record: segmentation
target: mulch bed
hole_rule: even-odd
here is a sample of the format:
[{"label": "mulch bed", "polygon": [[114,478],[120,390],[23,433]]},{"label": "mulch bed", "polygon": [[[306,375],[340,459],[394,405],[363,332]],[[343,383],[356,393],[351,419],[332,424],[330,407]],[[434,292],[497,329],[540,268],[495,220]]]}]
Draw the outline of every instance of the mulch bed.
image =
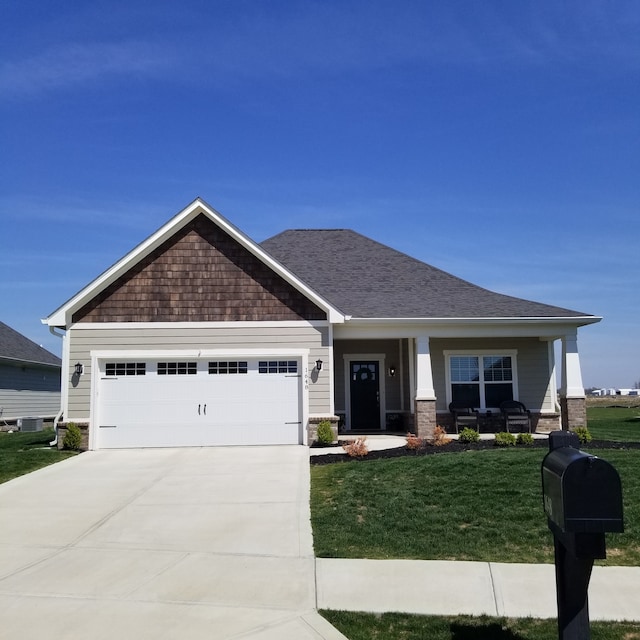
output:
[{"label": "mulch bed", "polygon": [[[365,457],[359,458],[349,457],[343,450],[340,444],[334,445],[336,453],[329,453],[322,455],[310,456],[310,464],[315,465],[322,465],[342,462],[355,461],[365,462],[371,460],[388,459],[404,457],[418,457],[443,453],[451,453],[489,449],[506,448],[511,449],[515,448],[522,449],[540,448],[548,450],[548,440],[544,440],[534,440],[533,445],[519,445],[515,447],[497,447],[493,440],[486,440],[475,443],[461,443],[454,441],[446,445],[440,446],[427,445],[418,449],[409,449],[405,447],[401,447],[376,451],[370,451]],[[621,450],[640,449],[640,442],[623,442],[594,440],[583,448],[589,452],[601,449],[617,449]]]}]

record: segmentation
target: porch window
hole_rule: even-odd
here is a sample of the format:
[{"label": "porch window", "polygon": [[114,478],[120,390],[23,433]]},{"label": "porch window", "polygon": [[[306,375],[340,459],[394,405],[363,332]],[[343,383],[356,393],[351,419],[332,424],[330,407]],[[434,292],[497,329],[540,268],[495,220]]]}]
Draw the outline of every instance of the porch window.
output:
[{"label": "porch window", "polygon": [[493,355],[450,355],[448,360],[451,386],[451,401],[463,402],[482,410],[497,409],[503,401],[514,399],[514,355]]}]

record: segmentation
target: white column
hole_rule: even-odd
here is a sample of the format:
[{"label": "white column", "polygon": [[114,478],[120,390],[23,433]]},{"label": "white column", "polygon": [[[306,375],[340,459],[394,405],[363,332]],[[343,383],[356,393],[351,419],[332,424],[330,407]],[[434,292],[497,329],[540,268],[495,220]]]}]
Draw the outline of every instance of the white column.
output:
[{"label": "white column", "polygon": [[429,336],[418,336],[416,340],[416,400],[434,400],[436,397],[433,382],[433,377],[429,344]]},{"label": "white column", "polygon": [[577,341],[577,328],[573,332],[562,337],[562,348],[563,360],[562,373],[561,396],[568,398],[584,398],[585,394],[582,380]]}]

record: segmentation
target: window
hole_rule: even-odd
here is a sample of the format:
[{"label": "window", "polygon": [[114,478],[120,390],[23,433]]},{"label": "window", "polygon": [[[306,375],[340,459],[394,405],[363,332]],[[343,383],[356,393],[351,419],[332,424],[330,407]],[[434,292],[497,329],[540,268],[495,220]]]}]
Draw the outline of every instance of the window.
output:
[{"label": "window", "polygon": [[208,368],[209,374],[247,374],[248,366],[247,361],[220,361],[218,362],[208,362]]},{"label": "window", "polygon": [[124,376],[145,375],[146,371],[146,363],[136,363],[132,362],[122,363],[112,363],[105,363],[105,372],[106,376]]},{"label": "window", "polygon": [[260,374],[285,373],[297,374],[298,370],[297,361],[259,361],[259,365],[258,369]]},{"label": "window", "polygon": [[511,355],[497,355],[472,354],[450,355],[448,360],[451,388],[451,401],[462,402],[483,410],[499,408],[500,404],[505,401],[514,399],[514,370],[515,353]]},{"label": "window", "polygon": [[159,362],[157,366],[157,375],[195,375],[197,372],[197,362]]}]

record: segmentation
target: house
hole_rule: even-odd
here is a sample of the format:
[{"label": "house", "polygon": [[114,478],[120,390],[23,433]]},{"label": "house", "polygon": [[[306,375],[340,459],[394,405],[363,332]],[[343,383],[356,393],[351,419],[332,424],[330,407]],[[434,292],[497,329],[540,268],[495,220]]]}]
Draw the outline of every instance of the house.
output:
[{"label": "house", "polygon": [[[258,244],[198,198],[156,232],[42,321],[63,331],[63,426],[72,421],[85,429],[89,448],[188,446],[236,444],[309,443],[319,420],[326,419],[350,432],[411,431],[428,436],[436,425],[449,423],[449,402],[463,397],[482,411],[495,411],[503,399],[519,399],[532,411],[535,428],[545,430],[586,424],[585,403],[577,342],[577,328],[600,321],[598,317],[488,291],[349,230],[290,230]],[[562,341],[561,400],[557,403],[554,341]]]},{"label": "house", "polygon": [[0,321],[0,423],[18,420],[23,417],[53,418],[59,412],[61,396],[61,359]]}]

